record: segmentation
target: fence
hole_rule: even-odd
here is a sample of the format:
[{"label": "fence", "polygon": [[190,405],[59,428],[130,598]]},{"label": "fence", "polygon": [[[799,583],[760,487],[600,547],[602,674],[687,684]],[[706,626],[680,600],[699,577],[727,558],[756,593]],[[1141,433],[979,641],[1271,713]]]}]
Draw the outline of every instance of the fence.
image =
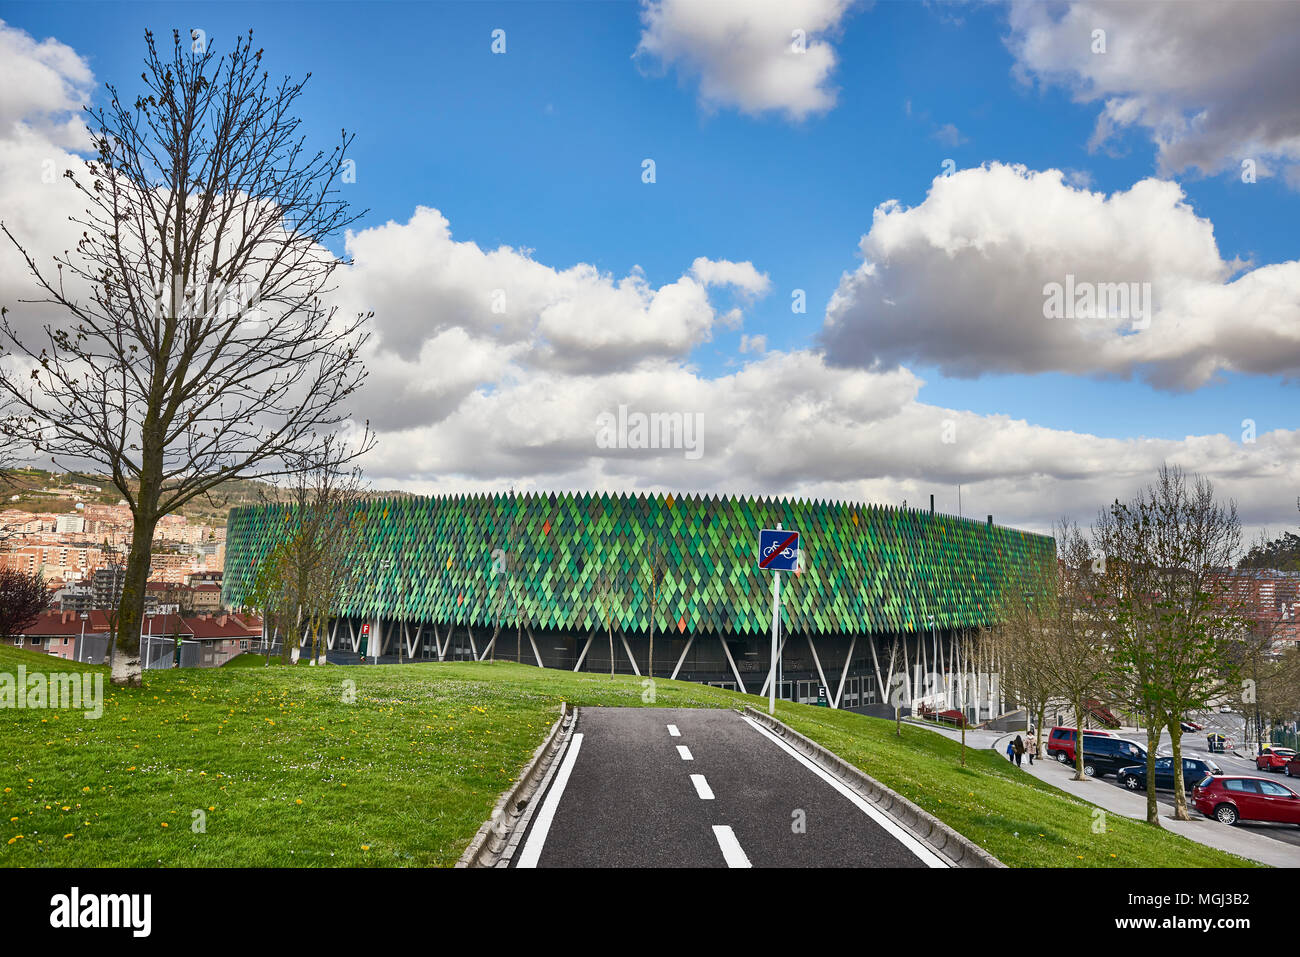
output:
[{"label": "fence", "polygon": [[[141,636],[140,648],[142,669],[165,669],[175,667],[177,663],[176,641],[173,637],[147,636]],[[200,666],[200,659],[202,654],[201,643],[195,640],[182,640],[181,644],[179,665],[183,668]]]}]

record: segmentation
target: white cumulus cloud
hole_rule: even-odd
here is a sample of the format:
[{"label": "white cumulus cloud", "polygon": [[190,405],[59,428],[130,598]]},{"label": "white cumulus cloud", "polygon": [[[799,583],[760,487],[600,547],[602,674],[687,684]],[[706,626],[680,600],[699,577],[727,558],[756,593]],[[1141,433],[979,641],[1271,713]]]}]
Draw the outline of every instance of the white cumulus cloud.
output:
[{"label": "white cumulus cloud", "polygon": [[[860,241],[861,266],[843,276],[829,306],[820,338],[832,362],[865,366],[917,361],[938,366],[945,374],[969,378],[986,373],[1062,372],[1084,375],[1137,375],[1164,389],[1196,389],[1224,371],[1289,375],[1300,371],[1300,262],[1288,261],[1246,270],[1220,256],[1211,222],[1195,213],[1177,183],[1148,178],[1110,196],[1069,185],[1060,170],[1035,171],[996,163],[935,178],[924,202],[909,209],[892,200],[875,209],[870,230]],[[1048,318],[1044,312],[1050,286],[1081,290],[1071,301],[1080,305],[1084,286],[1115,306],[1127,291],[1129,309],[1076,311],[1074,318]]]},{"label": "white cumulus cloud", "polygon": [[1010,7],[1010,44],[1020,76],[1066,87],[1080,101],[1102,105],[1091,144],[1104,145],[1119,131],[1132,126],[1146,130],[1157,146],[1160,170],[1167,173],[1196,168],[1208,174],[1239,165],[1243,159],[1257,159],[1262,176],[1275,164],[1294,172],[1300,153],[1300,4],[1287,0],[1144,2],[1079,2],[1065,5],[1019,0]]},{"label": "white cumulus cloud", "polygon": [[796,121],[832,109],[837,94],[830,80],[838,58],[828,38],[836,33],[851,3],[846,0],[644,0],[641,17],[644,27],[636,53],[637,59],[677,68],[684,76],[698,79],[700,101],[709,108],[734,107],[751,116],[774,111]]}]

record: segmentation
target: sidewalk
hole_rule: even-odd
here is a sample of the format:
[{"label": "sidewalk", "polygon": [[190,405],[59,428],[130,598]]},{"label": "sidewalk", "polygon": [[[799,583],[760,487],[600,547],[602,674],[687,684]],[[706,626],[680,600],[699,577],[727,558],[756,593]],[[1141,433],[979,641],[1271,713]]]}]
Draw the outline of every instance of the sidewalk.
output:
[{"label": "sidewalk", "polygon": [[[1193,820],[1185,822],[1174,820],[1169,809],[1161,805],[1160,822],[1165,829],[1208,846],[1275,867],[1300,867],[1300,847],[1279,841],[1245,827],[1225,825],[1205,817],[1193,807],[1188,807]],[[1074,767],[1051,760],[1037,760],[1031,768],[1026,758],[1021,769],[1042,781],[1110,812],[1141,820],[1146,819],[1146,795],[1144,791],[1130,792],[1103,781],[1074,781]],[[1006,740],[1015,737],[1014,733],[999,735],[993,746],[1000,755],[1005,748]]]},{"label": "sidewalk", "polygon": [[[1231,827],[1205,817],[1189,806],[1193,819],[1187,823],[1173,820],[1167,808],[1162,805],[1160,822],[1165,829],[1208,846],[1275,867],[1300,867],[1300,848],[1240,826]],[[1031,767],[1026,757],[1021,770],[1073,796],[1116,814],[1140,820],[1146,819],[1146,792],[1132,793],[1102,781],[1089,780],[1081,782],[1073,780],[1073,767],[1048,759],[1039,759]],[[968,729],[966,739],[969,747],[990,748],[1003,757],[1007,741],[1014,738],[1017,732],[992,732]],[[916,721],[904,721],[959,741],[961,737],[960,730],[936,727]]]}]

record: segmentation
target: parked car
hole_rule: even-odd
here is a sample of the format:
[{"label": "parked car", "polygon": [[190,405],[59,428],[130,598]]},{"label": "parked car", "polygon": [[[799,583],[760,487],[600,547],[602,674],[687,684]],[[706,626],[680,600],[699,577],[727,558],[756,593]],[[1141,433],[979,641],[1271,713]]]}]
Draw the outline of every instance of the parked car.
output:
[{"label": "parked car", "polygon": [[[1074,727],[1057,726],[1052,728],[1046,743],[1046,751],[1047,755],[1063,763],[1075,763],[1075,740],[1078,733]],[[1085,735],[1090,734],[1101,736],[1112,736],[1109,731],[1085,729]]]},{"label": "parked car", "polygon": [[1288,762],[1297,755],[1294,749],[1272,746],[1266,746],[1262,752],[1256,758],[1256,769],[1262,771],[1278,771],[1283,770]]},{"label": "parked car", "polygon": [[1145,748],[1133,741],[1108,735],[1104,736],[1085,731],[1083,735],[1082,753],[1083,757],[1082,763],[1085,776],[1101,778],[1110,773],[1116,773],[1123,768],[1146,764],[1147,752]]},{"label": "parked car", "polygon": [[1300,778],[1300,755],[1291,758],[1285,766],[1283,770],[1287,777]]},{"label": "parked car", "polygon": [[1208,776],[1193,789],[1193,802],[1200,812],[1225,824],[1236,824],[1239,820],[1264,821],[1300,824],[1300,793],[1278,782],[1256,777],[1228,776]]},{"label": "parked car", "polygon": [[[1182,758],[1183,786],[1188,792],[1207,776],[1222,774],[1220,767],[1212,761],[1197,759]],[[1133,766],[1121,768],[1116,774],[1117,782],[1132,790],[1146,789],[1146,765]],[[1159,789],[1172,790],[1174,786],[1174,765],[1172,757],[1159,757],[1154,764],[1155,787]]]}]

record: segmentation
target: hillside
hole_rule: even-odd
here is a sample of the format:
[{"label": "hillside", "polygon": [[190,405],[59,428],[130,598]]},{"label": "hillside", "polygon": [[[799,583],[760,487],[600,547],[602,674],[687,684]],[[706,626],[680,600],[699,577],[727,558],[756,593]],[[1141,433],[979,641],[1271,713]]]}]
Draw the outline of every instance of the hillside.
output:
[{"label": "hillside", "polygon": [[[0,476],[0,509],[7,508],[33,513],[44,512],[71,512],[79,502],[89,505],[118,505],[123,498],[107,476],[88,473],[60,473],[36,469],[14,469]],[[224,527],[230,509],[236,506],[286,500],[287,495],[282,489],[261,480],[235,479],[225,483],[212,493],[195,499],[179,510],[189,523]],[[386,491],[371,494],[396,497],[409,493]]]}]

